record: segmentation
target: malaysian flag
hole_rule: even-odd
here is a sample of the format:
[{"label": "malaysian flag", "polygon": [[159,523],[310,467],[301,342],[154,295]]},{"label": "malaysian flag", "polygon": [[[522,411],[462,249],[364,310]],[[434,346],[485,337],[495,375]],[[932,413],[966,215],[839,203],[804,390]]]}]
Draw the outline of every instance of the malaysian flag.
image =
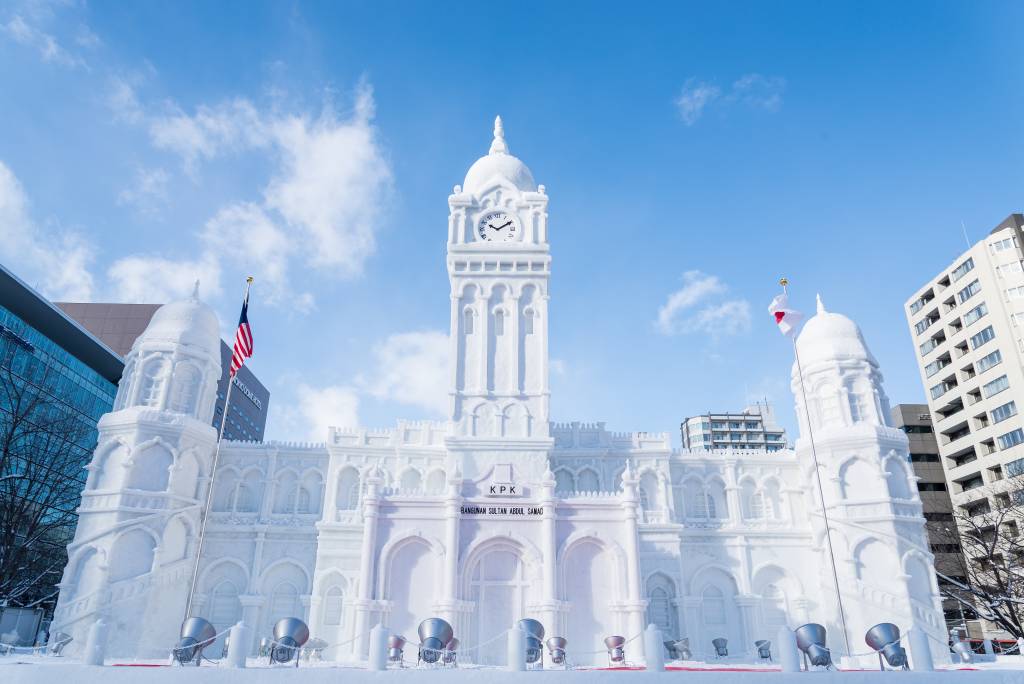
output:
[{"label": "malaysian flag", "polygon": [[243,303],[232,354],[230,374],[233,378],[246,359],[252,356],[253,352],[253,341],[252,334],[247,315],[248,301],[248,290]]}]

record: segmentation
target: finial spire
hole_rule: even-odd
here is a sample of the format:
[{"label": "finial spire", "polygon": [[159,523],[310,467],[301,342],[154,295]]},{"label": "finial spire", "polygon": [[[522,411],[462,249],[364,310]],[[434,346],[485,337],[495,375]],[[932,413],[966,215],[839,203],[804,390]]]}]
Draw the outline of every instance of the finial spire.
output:
[{"label": "finial spire", "polygon": [[197,278],[194,283],[194,287],[191,298],[195,301],[199,301],[199,288],[200,282]]},{"label": "finial spire", "polygon": [[822,314],[827,313],[822,300],[820,293],[817,296],[817,313]]},{"label": "finial spire", "polygon": [[502,120],[500,115],[495,118],[493,135],[494,137],[488,154],[507,154],[509,153],[507,145],[504,138],[504,132]]}]

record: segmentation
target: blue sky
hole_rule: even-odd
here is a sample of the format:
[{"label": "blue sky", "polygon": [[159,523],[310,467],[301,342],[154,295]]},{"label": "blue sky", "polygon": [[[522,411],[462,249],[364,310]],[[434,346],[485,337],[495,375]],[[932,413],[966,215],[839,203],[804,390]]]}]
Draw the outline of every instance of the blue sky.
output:
[{"label": "blue sky", "polygon": [[186,293],[197,275],[230,336],[246,274],[257,276],[251,312],[257,351],[250,365],[272,391],[269,437],[324,438],[327,423],[388,426],[397,418],[440,418],[444,405],[443,353],[449,313],[444,257],[448,193],[489,145],[493,115],[503,115],[509,146],[548,188],[553,262],[551,292],[552,418],[605,422],[614,430],[670,431],[676,442],[681,418],[708,410],[739,409],[750,398],[769,396],[787,428],[795,424],[788,385],[791,351],[765,312],[781,274],[791,278],[793,304],[811,313],[815,294],[859,323],[884,372],[893,402],[924,400],[901,305],[919,285],[963,251],[962,220],[975,241],[1009,213],[1020,210],[1024,65],[1011,29],[1024,19],[1020,3],[545,3],[443,5],[423,2],[307,3],[90,3],[85,2],[0,2],[0,261],[55,299],[158,301]]}]

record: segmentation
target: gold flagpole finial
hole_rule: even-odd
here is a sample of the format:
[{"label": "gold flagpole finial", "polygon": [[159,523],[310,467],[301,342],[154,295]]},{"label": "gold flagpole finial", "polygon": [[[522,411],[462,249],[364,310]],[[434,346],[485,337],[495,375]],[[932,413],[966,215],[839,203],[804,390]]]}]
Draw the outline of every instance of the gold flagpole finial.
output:
[{"label": "gold flagpole finial", "polygon": [[246,281],[246,282],[250,284],[254,282],[254,280],[253,276],[247,276]]},{"label": "gold flagpole finial", "polygon": [[787,278],[784,277],[780,278],[779,283],[784,288],[788,286],[789,282]]}]

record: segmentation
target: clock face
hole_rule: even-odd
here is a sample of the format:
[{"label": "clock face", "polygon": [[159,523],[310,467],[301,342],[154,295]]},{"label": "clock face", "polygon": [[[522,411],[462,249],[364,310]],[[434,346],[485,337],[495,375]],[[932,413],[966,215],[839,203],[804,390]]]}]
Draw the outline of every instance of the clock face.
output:
[{"label": "clock face", "polygon": [[494,210],[483,214],[478,221],[477,229],[478,235],[483,241],[504,242],[509,242],[514,240],[518,237],[519,231],[518,221],[506,211]]}]

